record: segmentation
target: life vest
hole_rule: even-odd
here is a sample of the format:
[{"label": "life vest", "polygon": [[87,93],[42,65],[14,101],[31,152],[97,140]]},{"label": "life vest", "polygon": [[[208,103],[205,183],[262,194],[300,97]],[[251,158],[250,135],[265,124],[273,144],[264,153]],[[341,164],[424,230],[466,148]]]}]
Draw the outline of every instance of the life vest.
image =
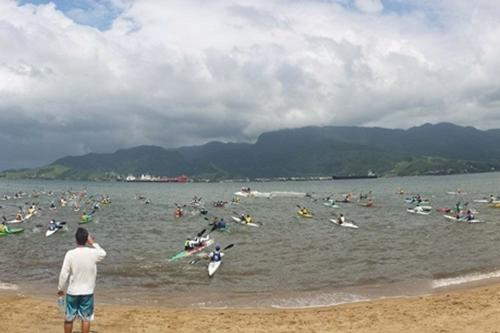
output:
[{"label": "life vest", "polygon": [[221,260],[222,257],[220,251],[214,251],[212,254],[211,261],[216,262],[222,261]]}]

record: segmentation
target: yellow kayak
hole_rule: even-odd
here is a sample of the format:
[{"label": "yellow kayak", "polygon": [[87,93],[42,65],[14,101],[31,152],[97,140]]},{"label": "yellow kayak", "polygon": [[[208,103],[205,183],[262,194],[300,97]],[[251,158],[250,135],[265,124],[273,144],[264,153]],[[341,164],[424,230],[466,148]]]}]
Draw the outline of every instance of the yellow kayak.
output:
[{"label": "yellow kayak", "polygon": [[491,208],[500,208],[500,203],[493,203],[488,206]]},{"label": "yellow kayak", "polygon": [[307,218],[311,218],[314,216],[310,213],[305,213],[299,210],[299,211],[296,213],[302,217]]}]

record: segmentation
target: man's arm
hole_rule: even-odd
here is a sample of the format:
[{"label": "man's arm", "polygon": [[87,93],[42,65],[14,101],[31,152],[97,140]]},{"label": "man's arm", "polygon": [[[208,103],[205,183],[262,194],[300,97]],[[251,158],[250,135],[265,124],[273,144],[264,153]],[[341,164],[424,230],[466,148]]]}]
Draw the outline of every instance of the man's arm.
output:
[{"label": "man's arm", "polygon": [[106,252],[98,243],[95,243],[91,235],[89,235],[87,240],[87,244],[95,249],[96,261],[97,262],[103,260],[107,253]]}]

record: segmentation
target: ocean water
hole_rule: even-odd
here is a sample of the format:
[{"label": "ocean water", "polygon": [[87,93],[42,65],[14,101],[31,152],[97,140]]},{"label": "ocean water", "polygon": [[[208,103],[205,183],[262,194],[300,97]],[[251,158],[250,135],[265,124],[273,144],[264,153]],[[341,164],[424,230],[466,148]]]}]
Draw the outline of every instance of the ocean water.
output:
[{"label": "ocean water", "polygon": [[[42,181],[0,181],[0,194],[11,194],[15,192],[54,191],[54,196],[43,194],[36,198],[0,201],[0,214],[12,219],[18,207],[26,202],[37,202],[42,209],[39,215],[16,226],[26,228],[24,233],[0,237],[0,288],[41,295],[51,295],[55,292],[59,272],[65,252],[74,246],[74,232],[78,226],[79,214],[68,207],[52,211],[48,209],[50,202],[58,199],[63,191],[87,191],[89,195],[109,194],[112,203],[99,209],[93,221],[85,226],[109,255],[98,267],[97,296],[104,302],[158,304],[168,306],[223,307],[269,307],[284,308],[323,306],[376,298],[429,293],[436,289],[500,276],[500,257],[497,252],[500,236],[500,211],[472,201],[494,194],[500,196],[500,173],[483,174],[306,182],[236,183],[196,183],[181,184],[159,183],[109,183]],[[202,197],[211,216],[223,217],[231,228],[227,233],[212,232],[211,237],[224,246],[233,243],[234,247],[226,251],[223,264],[213,278],[208,278],[204,259],[191,266],[190,258],[169,263],[168,258],[182,250],[184,239],[208,227],[208,221],[188,207],[194,196]],[[428,217],[406,213],[405,195],[395,194],[401,188],[429,199],[433,208],[454,206],[458,200],[479,211],[477,217],[487,223],[469,224],[448,222],[435,210]],[[340,205],[339,210],[324,206],[321,199],[330,195],[340,200],[345,193],[353,192],[355,196],[369,191],[373,192],[375,207],[367,208],[354,203]],[[257,191],[278,193],[272,197],[241,198],[239,205],[226,204],[225,208],[213,208],[212,201],[230,201],[241,186],[248,186]],[[242,212],[249,213],[263,225],[258,229],[230,222],[231,216]],[[67,221],[68,229],[45,238],[45,226],[51,218]],[[360,227],[356,230],[340,227],[328,221],[340,212]],[[304,219],[297,215],[297,205],[306,206],[315,214],[313,219]],[[186,216],[179,219],[174,218],[175,204],[186,205]],[[152,200],[149,205],[135,198],[139,194]],[[468,193],[463,195],[447,194],[459,188]],[[316,201],[297,193],[309,193]]]}]

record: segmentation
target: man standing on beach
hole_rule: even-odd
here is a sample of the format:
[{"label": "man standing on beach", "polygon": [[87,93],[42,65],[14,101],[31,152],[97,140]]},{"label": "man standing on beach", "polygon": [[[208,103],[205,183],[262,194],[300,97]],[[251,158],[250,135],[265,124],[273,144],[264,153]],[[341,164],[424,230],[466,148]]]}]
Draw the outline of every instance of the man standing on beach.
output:
[{"label": "man standing on beach", "polygon": [[97,270],[96,263],[100,261],[106,256],[106,252],[96,243],[86,229],[82,228],[78,228],[75,235],[77,246],[76,248],[68,251],[65,256],[59,278],[58,291],[58,296],[63,296],[65,287],[69,278],[69,284],[66,294],[66,302],[64,329],[64,333],[71,333],[74,319],[78,316],[82,319],[82,326],[81,333],[90,333],[90,324],[94,316],[94,292]]}]

